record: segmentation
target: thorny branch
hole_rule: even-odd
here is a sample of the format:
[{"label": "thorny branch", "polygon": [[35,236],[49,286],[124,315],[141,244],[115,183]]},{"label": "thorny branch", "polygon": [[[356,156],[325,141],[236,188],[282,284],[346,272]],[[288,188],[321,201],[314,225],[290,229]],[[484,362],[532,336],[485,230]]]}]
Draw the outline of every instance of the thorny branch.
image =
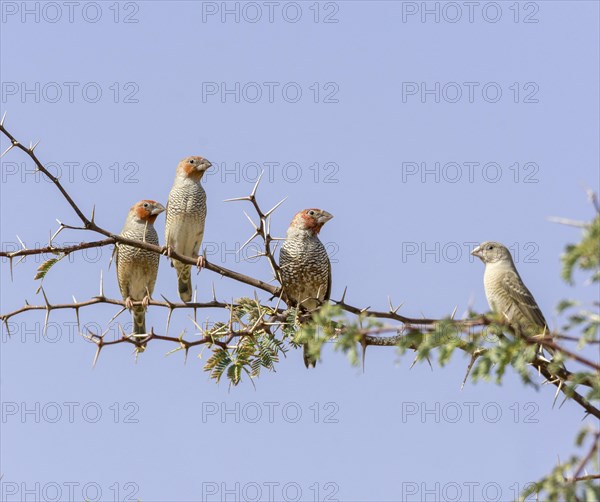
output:
[{"label": "thorny branch", "polygon": [[[0,252],[0,257],[9,258],[12,273],[12,259],[47,253],[65,256],[84,249],[124,244],[164,255],[168,254],[166,246],[157,246],[141,241],[126,239],[98,225],[95,221],[95,209],[88,218],[56,177],[47,170],[34,151],[37,144],[25,147],[4,127],[4,116],[0,122],[0,131],[10,140],[10,146],[2,153],[1,157],[16,147],[32,159],[38,170],[51,180],[71,207],[84,226],[78,227],[59,222],[59,227],[45,248],[29,249],[22,243],[22,249],[12,252]],[[153,329],[146,335],[128,335],[121,329],[121,338],[109,341],[104,341],[104,334],[88,334],[84,336],[98,345],[94,364],[104,346],[128,343],[141,350],[152,340],[161,340],[175,343],[187,353],[190,347],[201,345],[214,345],[227,350],[232,340],[247,337],[253,337],[257,329],[269,334],[286,323],[286,311],[279,307],[280,300],[286,300],[280,287],[209,262],[204,259],[204,268],[220,275],[264,291],[279,299],[276,307],[270,308],[267,320],[263,314],[253,325],[234,330],[232,318],[218,337],[193,321],[202,336],[192,341],[183,338],[184,333],[177,337],[156,334]],[[363,350],[367,346],[397,346],[406,331],[416,330],[426,334],[434,332],[441,320],[426,318],[410,318],[397,313],[401,306],[395,307],[390,302],[388,311],[357,307],[346,303],[346,289],[341,299],[332,302],[344,311],[360,317],[396,321],[400,325],[386,325],[360,331]],[[286,200],[281,201],[268,211],[263,212],[255,197],[262,177],[259,177],[250,195],[227,200],[250,202],[258,217],[258,225],[244,212],[255,230],[242,248],[258,236],[263,240],[264,248],[258,256],[266,258],[270,265],[275,279],[280,284],[279,268],[274,255],[273,241],[280,240],[271,236],[270,225],[272,213]],[[125,310],[125,301],[105,297],[101,280],[100,295],[86,301],[51,305],[42,289],[45,305],[31,305],[27,303],[22,307],[0,317],[8,329],[10,318],[29,311],[42,310],[46,312],[46,327],[51,310],[74,309],[79,327],[79,309],[99,304],[109,304],[121,307],[115,318]],[[551,372],[548,367],[550,362],[538,355],[531,364],[551,383],[582,406],[590,414],[600,419],[600,411],[572,389],[567,389],[563,383],[571,379],[573,374],[565,369]],[[201,303],[174,303],[163,297],[164,301],[151,300],[148,306],[168,308],[167,332],[172,312],[178,309],[194,309],[216,308],[233,310],[238,304],[217,301],[213,290],[213,301]],[[106,239],[61,247],[53,245],[52,240],[65,229],[91,231],[103,235]],[[600,372],[599,365],[559,345],[548,336],[542,339],[529,340],[528,343],[543,345],[592,369],[596,373]],[[454,313],[451,318],[457,331],[465,332],[474,328],[484,328],[493,322],[486,316],[454,321]],[[184,256],[171,250],[168,256],[190,265],[196,265],[197,258]],[[457,347],[471,354],[474,360],[488,349],[478,347],[473,354],[473,347],[466,343]],[[311,315],[304,313],[301,321],[309,319]],[[387,332],[395,332],[393,336],[380,336]],[[589,382],[578,382],[589,386]]]},{"label": "thorny branch", "polygon": [[591,447],[586,456],[582,458],[574,473],[573,477],[567,481],[574,482],[584,480],[585,478],[590,479],[600,479],[600,474],[596,475],[588,476],[581,476],[586,466],[595,455],[600,445],[600,430],[595,432]]}]

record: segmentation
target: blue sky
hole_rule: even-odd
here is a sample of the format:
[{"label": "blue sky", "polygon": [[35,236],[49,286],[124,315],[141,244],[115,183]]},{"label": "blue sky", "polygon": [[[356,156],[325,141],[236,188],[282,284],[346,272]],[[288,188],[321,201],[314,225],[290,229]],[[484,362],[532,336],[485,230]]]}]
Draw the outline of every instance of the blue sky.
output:
[{"label": "blue sky", "polygon": [[[224,199],[250,193],[259,164],[267,172],[258,197],[265,209],[288,197],[273,219],[273,233],[282,237],[295,211],[318,206],[335,215],[321,233],[333,260],[333,299],[348,286],[347,300],[354,305],[386,308],[389,295],[405,315],[433,317],[487,308],[482,285],[483,266],[467,254],[473,243],[493,239],[512,246],[520,272],[554,329],[562,324],[554,306],[565,296],[591,300],[598,294],[581,279],[574,288],[561,282],[559,256],[566,244],[579,238],[578,230],[548,222],[549,215],[588,220],[593,214],[584,189],[598,189],[598,14],[597,2],[504,2],[470,11],[468,5],[426,2],[432,13],[423,15],[421,2],[283,2],[279,4],[227,2],[225,16],[222,2],[86,2],[76,5],[2,1],[0,100],[8,129],[22,141],[39,140],[38,157],[61,171],[63,182],[82,209],[104,227],[119,232],[130,205],[145,197],[165,203],[179,159],[202,154],[216,166],[206,179],[208,211],[205,240],[209,261],[267,280],[271,278],[267,263],[242,260],[232,252],[251,234],[242,203],[223,203]],[[145,500],[330,500],[508,500],[528,482],[539,478],[573,450],[573,433],[581,424],[581,410],[571,403],[552,408],[553,388],[526,389],[510,374],[500,387],[485,382],[459,389],[468,361],[459,355],[444,369],[419,365],[410,370],[411,356],[401,358],[391,349],[369,348],[365,374],[328,346],[316,371],[305,371],[300,352],[290,351],[274,373],[264,373],[254,387],[247,381],[230,391],[225,381],[216,386],[201,369],[209,352],[193,351],[184,365],[182,353],[165,356],[172,346],[156,341],[136,362],[128,346],[108,347],[92,369],[94,347],[74,333],[74,314],[53,312],[48,336],[42,337],[43,313],[30,313],[12,319],[14,336],[8,340],[3,326],[1,350],[2,435],[1,464],[3,497],[7,500],[42,499]],[[30,247],[44,244],[58,220],[75,225],[76,217],[52,185],[33,175],[31,162],[14,150],[2,159],[1,234],[3,249],[14,249],[18,236]],[[119,297],[108,248],[58,263],[43,284],[52,303],[96,296],[102,270],[107,295]],[[33,278],[39,262],[32,258],[15,268],[12,282],[7,262],[1,262],[1,312],[43,302]],[[200,300],[210,300],[212,283],[220,300],[254,294],[252,289],[205,271],[193,278]],[[174,271],[162,260],[154,296],[177,297]],[[105,326],[117,310],[102,305],[81,311],[82,322]],[[186,312],[174,313],[169,333],[195,332]],[[166,313],[152,309],[146,324],[164,332]],[[59,243],[97,238],[81,233],[61,234]],[[199,319],[219,320],[221,312],[199,312]],[[156,222],[162,242],[164,218]]]}]

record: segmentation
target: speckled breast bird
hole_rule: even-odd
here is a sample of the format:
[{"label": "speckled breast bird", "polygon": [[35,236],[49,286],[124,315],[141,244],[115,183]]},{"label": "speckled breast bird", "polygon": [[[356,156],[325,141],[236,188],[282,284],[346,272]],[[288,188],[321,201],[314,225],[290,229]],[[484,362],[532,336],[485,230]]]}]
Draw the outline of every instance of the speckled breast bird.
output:
[{"label": "speckled breast bird", "polygon": [[[153,292],[157,276],[159,264],[159,254],[130,246],[118,244],[115,249],[115,259],[118,282],[121,293],[127,307],[132,312],[133,330],[135,334],[146,334],[145,319],[145,310]],[[164,206],[154,200],[142,200],[134,205],[130,210],[120,235],[128,239],[137,240],[157,245],[159,244],[158,236],[154,226],[157,216],[165,210]],[[133,301],[142,301],[143,305],[132,306]]]},{"label": "speckled breast bird", "polygon": [[484,280],[485,293],[491,310],[503,314],[507,321],[520,331],[532,336],[545,334],[548,329],[546,321],[535,299],[522,280],[516,268],[509,250],[501,243],[490,241],[483,243],[474,249],[471,254],[481,259],[485,265]]},{"label": "speckled breast bird", "polygon": [[[287,235],[280,252],[280,271],[283,289],[288,300],[293,306],[300,306],[309,310],[315,309],[323,302],[330,298],[332,281],[331,276],[331,264],[325,248],[318,236],[324,224],[334,217],[329,213],[319,209],[305,209],[295,215],[287,231]],[[308,345],[303,345],[304,361],[307,368],[316,366],[316,361],[308,352]]]},{"label": "speckled breast bird", "polygon": [[[173,250],[179,254],[198,258],[197,266],[201,269],[203,262],[203,257],[198,255],[204,233],[206,213],[206,194],[204,189],[201,185],[201,180],[204,174],[211,166],[210,161],[198,156],[192,156],[184,159],[178,164],[174,183],[170,192],[167,205],[165,237],[168,250]],[[172,264],[176,269],[178,280],[178,292],[182,301],[187,302],[192,300],[191,266],[172,259]]]}]

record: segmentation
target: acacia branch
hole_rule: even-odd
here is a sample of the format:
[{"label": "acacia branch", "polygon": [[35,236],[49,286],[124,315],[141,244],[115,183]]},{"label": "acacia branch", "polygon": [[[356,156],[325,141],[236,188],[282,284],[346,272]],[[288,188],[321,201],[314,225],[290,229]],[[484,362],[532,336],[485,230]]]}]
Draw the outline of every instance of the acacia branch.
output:
[{"label": "acacia branch", "polygon": [[264,245],[264,251],[257,256],[266,257],[271,267],[274,277],[281,284],[280,268],[275,259],[271,245],[272,241],[277,240],[270,235],[270,217],[275,210],[288,198],[286,197],[265,213],[261,209],[256,198],[256,193],[264,172],[264,170],[258,178],[249,196],[228,199],[224,202],[246,201],[250,201],[259,218],[259,223],[257,226],[248,215],[244,212],[254,229],[254,231],[250,238],[243,244],[242,249],[256,237],[259,236],[263,239]]},{"label": "acacia branch", "polygon": [[575,353],[570,350],[556,344],[552,339],[552,337],[545,337],[540,339],[528,338],[527,341],[531,343],[538,343],[556,352],[559,352],[568,357],[582,364],[591,368],[597,372],[600,372],[600,365],[594,362]]},{"label": "acacia branch", "polygon": [[[580,394],[573,389],[565,386],[564,382],[571,380],[576,376],[564,367],[551,372],[548,367],[553,363],[536,354],[530,364],[540,372],[546,380],[554,385],[566,396],[571,398],[586,410],[586,412],[600,419],[600,410],[594,406]],[[396,335],[387,337],[373,336],[370,334],[363,336],[363,342],[364,346],[397,346],[405,339],[406,335],[400,333]],[[477,353],[478,358],[488,350],[479,346],[474,346],[465,342],[457,345],[457,348],[473,356]],[[581,381],[580,384],[591,387],[598,384],[598,382],[588,381]],[[416,343],[406,347],[418,351],[419,345]],[[533,342],[527,342],[537,344],[539,341]],[[600,374],[595,376],[600,379]]]},{"label": "acacia branch", "polygon": [[[125,301],[116,299],[107,298],[103,296],[97,296],[88,300],[79,302],[59,304],[35,305],[27,304],[20,308],[6,314],[0,315],[0,321],[4,322],[8,320],[12,317],[28,311],[45,310],[58,310],[71,309],[76,310],[98,304],[107,304],[120,306],[126,308]],[[170,310],[183,309],[229,308],[237,306],[237,304],[226,303],[217,301],[203,302],[174,303],[167,300],[163,302],[154,300],[150,300],[148,305],[153,306],[167,308]],[[131,305],[138,306],[143,305],[143,301],[134,301]]]},{"label": "acacia branch", "polygon": [[[47,253],[67,255],[78,250],[111,245],[126,245],[163,255],[192,266],[197,265],[197,258],[182,255],[166,247],[125,238],[96,224],[93,210],[90,219],[85,215],[57,178],[48,171],[37,157],[34,151],[37,144],[28,148],[23,145],[4,128],[4,118],[0,123],[0,131],[10,140],[10,146],[2,155],[16,147],[32,159],[38,169],[55,185],[84,225],[77,227],[60,223],[60,227],[46,247],[32,250],[26,248],[13,252],[0,252],[0,257],[8,258],[12,263],[12,258]],[[459,332],[492,324],[492,320],[485,316],[457,321],[451,320],[442,320],[426,318],[412,318],[397,314],[400,307],[394,308],[391,304],[388,312],[355,307],[345,302],[345,290],[342,299],[333,303],[343,310],[360,317],[392,320],[398,322],[400,326],[382,326],[358,331],[365,347],[369,345],[388,346],[397,345],[404,335],[400,334],[389,337],[379,336],[385,332],[407,330],[418,331],[426,335],[435,332],[441,322],[451,323]],[[89,335],[91,339],[99,345],[95,360],[103,346],[124,343],[133,343],[138,348],[145,347],[148,342],[154,339],[179,343],[186,351],[192,346],[210,343],[227,349],[230,342],[237,337],[254,336],[258,330],[271,335],[271,327],[278,329],[286,323],[286,311],[275,307],[268,322],[263,320],[264,314],[258,305],[262,315],[252,326],[239,330],[233,330],[231,319],[226,340],[215,340],[214,335],[208,334],[199,340],[191,341],[157,334],[152,331],[146,335],[124,335],[118,340],[105,342],[102,335]],[[257,226],[247,214],[255,230],[244,246],[258,236],[264,241],[264,251],[259,255],[267,258],[276,279],[280,282],[279,267],[275,259],[271,245],[274,240],[270,233],[270,215],[281,205],[282,201],[266,212],[262,211],[256,199],[256,194],[261,178],[259,177],[250,195],[231,200],[245,200],[251,203],[260,220]],[[125,301],[106,298],[101,287],[100,295],[84,302],[77,302],[51,305],[44,292],[45,305],[26,305],[12,312],[0,316],[0,320],[6,323],[12,317],[31,310],[46,310],[46,327],[51,310],[74,309],[78,318],[79,309],[101,303],[117,305],[125,309]],[[552,363],[537,356],[532,363],[546,379],[558,387],[562,392],[571,397],[593,415],[600,418],[600,413],[581,396],[572,389],[565,388],[561,383],[574,375],[565,369],[549,372],[548,365]],[[209,262],[205,258],[204,268],[229,278],[267,292],[281,300],[284,295],[282,288]],[[103,234],[107,239],[60,247],[54,246],[51,241],[62,229],[85,230]],[[213,301],[204,303],[173,303],[166,299],[162,302],[151,300],[148,305],[169,308],[169,318],[174,309],[220,308],[233,310],[237,305],[218,302],[213,294]],[[541,340],[526,340],[530,343],[541,344],[599,372],[600,365],[556,344],[551,338],[547,337]],[[473,355],[473,344],[465,343],[457,346]],[[311,314],[301,313],[301,322],[309,318]],[[476,347],[479,356],[488,349]]]},{"label": "acacia branch", "polygon": [[43,173],[46,177],[52,181],[75,212],[81,221],[84,223],[85,227],[89,226],[91,222],[86,217],[57,178],[51,172],[46,169],[41,161],[37,157],[34,151],[37,144],[28,148],[21,144],[4,126],[4,116],[0,122],[0,131],[8,138],[12,145],[1,155],[3,155],[11,149],[15,147],[26,153],[34,162],[38,170]]},{"label": "acacia branch", "polygon": [[[584,479],[580,476],[583,471],[585,467],[595,455],[599,447],[600,435],[600,429],[594,435],[591,447],[587,454],[581,461],[576,469],[571,482],[580,481]],[[596,475],[596,478],[600,478],[600,475]],[[588,479],[596,479],[592,477]],[[586,478],[589,476],[585,476]]]},{"label": "acacia branch", "polygon": [[[85,215],[57,178],[48,171],[37,157],[34,151],[35,146],[28,148],[18,142],[12,134],[7,131],[2,121],[0,124],[0,131],[11,141],[11,146],[7,151],[15,147],[26,153],[34,162],[38,170],[48,177],[61,193],[75,212],[84,225],[82,229],[93,231],[112,239],[113,243],[125,244],[134,247],[154,252],[159,254],[163,254],[189,265],[197,265],[197,258],[189,257],[180,254],[172,250],[168,250],[166,246],[159,246],[140,241],[125,238],[111,232],[99,226],[95,222],[94,214],[89,220]],[[279,294],[279,288],[273,286],[265,282],[211,263],[205,260],[204,268],[219,274],[268,292],[274,295]]]},{"label": "acacia branch", "polygon": [[106,246],[115,244],[115,240],[111,238],[108,238],[103,240],[98,241],[82,242],[78,244],[67,246],[55,246],[51,244],[44,247],[34,248],[33,249],[25,248],[12,252],[4,251],[0,251],[0,257],[3,257],[11,259],[21,257],[44,254],[61,254],[68,255],[74,252],[81,250]]}]

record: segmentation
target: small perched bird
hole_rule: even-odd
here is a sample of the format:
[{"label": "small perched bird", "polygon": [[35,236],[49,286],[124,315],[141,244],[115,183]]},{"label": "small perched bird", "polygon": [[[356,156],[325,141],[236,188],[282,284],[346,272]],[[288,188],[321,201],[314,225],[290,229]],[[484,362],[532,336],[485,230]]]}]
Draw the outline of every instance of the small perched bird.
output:
[{"label": "small perched bird", "polygon": [[[283,289],[288,301],[294,306],[302,307],[309,310],[316,309],[323,301],[330,299],[331,287],[331,264],[325,248],[319,239],[318,235],[324,224],[334,217],[329,213],[319,209],[305,209],[295,215],[288,229],[285,241],[280,251],[280,271]],[[316,360],[308,353],[308,344],[303,345],[304,361],[307,368],[316,366]]]},{"label": "small perched bird", "polygon": [[[145,311],[153,291],[157,276],[159,264],[159,254],[146,250],[126,245],[118,244],[115,248],[115,258],[117,275],[119,287],[127,308],[132,311],[133,329],[134,334],[146,334],[145,319]],[[164,206],[154,200],[142,200],[134,205],[130,210],[120,236],[130,239],[142,241],[151,244],[159,245],[158,235],[153,225],[157,216],[165,210]],[[142,301],[143,305],[132,306],[134,301]]]},{"label": "small perched bird", "polygon": [[[198,255],[204,233],[206,213],[206,193],[201,184],[201,180],[204,174],[212,165],[208,160],[198,156],[192,156],[184,159],[178,164],[174,182],[167,201],[165,237],[168,253],[172,250],[182,255],[196,257],[198,260],[197,265],[200,270],[203,263],[203,257]],[[172,264],[176,269],[178,280],[178,292],[182,301],[187,302],[192,300],[191,266],[172,259]]]},{"label": "small perched bird", "polygon": [[532,294],[524,284],[515,266],[510,252],[505,246],[497,242],[489,241],[483,243],[474,249],[471,254],[481,259],[485,265],[484,282],[485,293],[491,310],[503,314],[507,321],[522,333],[532,336],[545,334],[548,329],[548,325]]}]

